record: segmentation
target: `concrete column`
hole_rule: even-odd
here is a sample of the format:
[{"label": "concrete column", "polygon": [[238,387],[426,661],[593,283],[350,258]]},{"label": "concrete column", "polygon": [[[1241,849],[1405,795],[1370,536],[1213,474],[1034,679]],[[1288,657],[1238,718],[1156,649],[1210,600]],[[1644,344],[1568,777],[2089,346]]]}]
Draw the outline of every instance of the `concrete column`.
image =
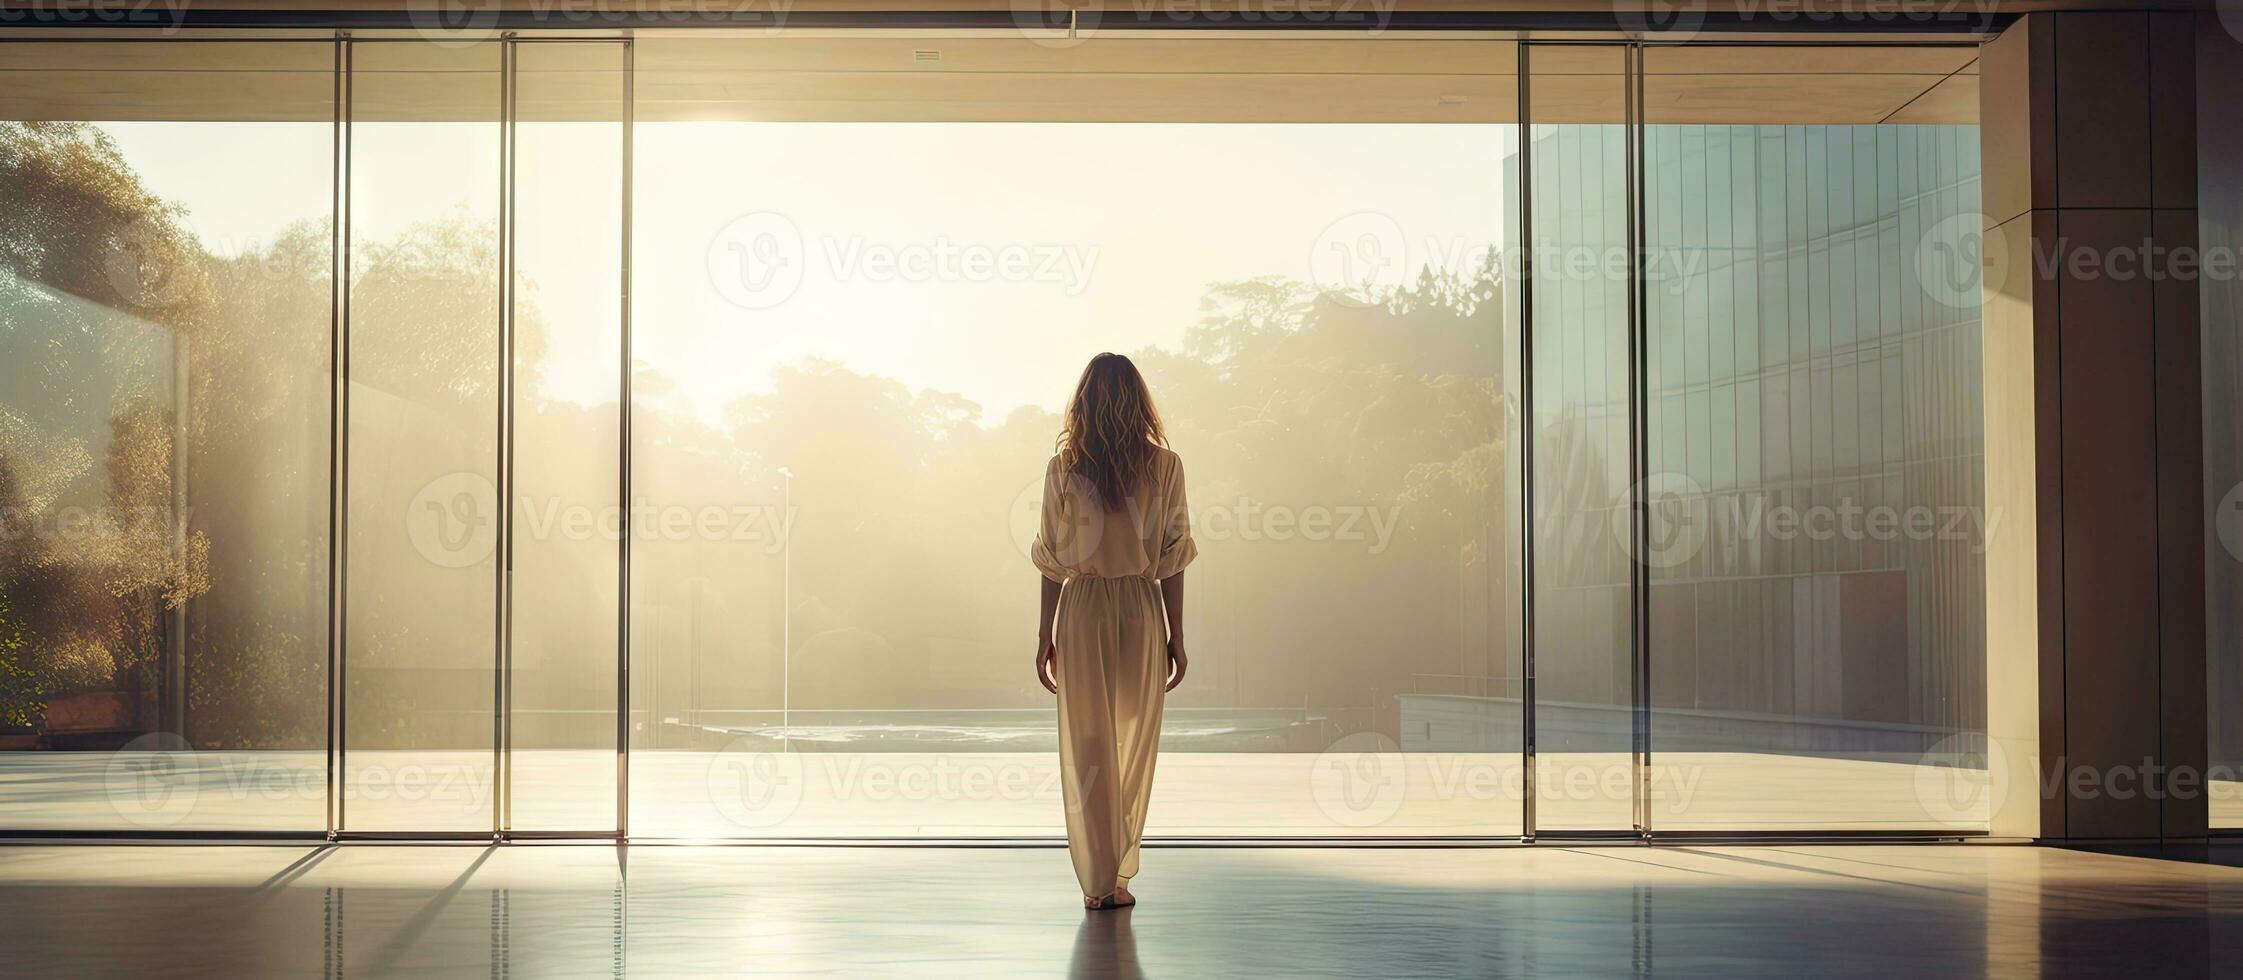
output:
[{"label": "concrete column", "polygon": [[2027,14],[1985,47],[1981,61],[1983,204],[1987,229],[1984,338],[1988,504],[2001,518],[1988,553],[1989,726],[2002,781],[1993,833],[2071,841],[2201,840],[2207,821],[2200,776],[2206,759],[2202,426],[2197,280],[2173,260],[2192,261],[2196,242],[2197,36],[2218,23],[2187,13],[2082,13]]}]

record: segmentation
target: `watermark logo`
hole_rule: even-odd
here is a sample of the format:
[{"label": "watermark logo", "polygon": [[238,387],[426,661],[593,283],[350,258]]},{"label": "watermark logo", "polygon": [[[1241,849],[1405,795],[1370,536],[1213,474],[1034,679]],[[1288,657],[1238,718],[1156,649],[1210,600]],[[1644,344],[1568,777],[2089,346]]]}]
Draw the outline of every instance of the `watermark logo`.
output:
[{"label": "watermark logo", "polygon": [[1328,224],[1315,239],[1309,259],[1312,283],[1323,294],[1354,305],[1373,305],[1380,294],[1405,286],[1409,270],[1409,241],[1401,224],[1393,216],[1377,211],[1359,211],[1344,216]]},{"label": "watermark logo", "polygon": [[2212,517],[2215,533],[2231,558],[2243,563],[2243,483],[2239,483],[2229,489],[2218,503]]},{"label": "watermark logo", "polygon": [[1681,44],[1694,39],[1702,28],[1706,17],[1707,0],[1614,0],[1613,8],[1619,28],[1629,36],[1648,44]]},{"label": "watermark logo", "polygon": [[121,0],[117,2],[94,2],[90,0],[19,0],[0,5],[0,25],[19,24],[72,27],[129,25],[141,30],[159,26],[163,35],[174,35],[185,26],[185,17],[192,0]]},{"label": "watermark logo", "polygon": [[[1195,540],[1206,542],[1299,543],[1358,546],[1368,555],[1384,554],[1392,546],[1401,527],[1401,506],[1393,504],[1346,503],[1297,505],[1271,502],[1244,495],[1211,501],[1205,494],[1185,512],[1183,528],[1167,528],[1163,523],[1176,518],[1157,497],[1133,498],[1115,512],[1103,508],[1089,479],[1079,474],[1068,474],[1058,496],[1066,503],[1045,544],[1051,557],[1068,564],[1094,554],[1111,521],[1119,533],[1149,534],[1186,529]],[[1021,488],[1007,512],[1007,525],[1016,549],[1031,557],[1045,529],[1044,480],[1038,479]]]},{"label": "watermark logo", "polygon": [[801,285],[806,265],[803,236],[794,221],[782,213],[760,210],[736,218],[720,229],[710,242],[706,256],[707,272],[712,283],[724,300],[743,309],[760,310],[778,306],[790,298]]},{"label": "watermark logo", "polygon": [[409,504],[405,517],[408,536],[416,550],[428,561],[445,568],[463,568],[475,565],[494,555],[497,537],[497,492],[489,480],[475,472],[455,472],[438,477],[423,486]]},{"label": "watermark logo", "polygon": [[1630,502],[1639,502],[1645,511],[1644,537],[1639,550],[1635,532],[1633,507],[1614,508],[1612,515],[1613,530],[1625,554],[1655,569],[1675,568],[1695,558],[1706,543],[1710,522],[1710,507],[1705,490],[1687,476],[1669,472],[1653,474],[1631,488]]},{"label": "watermark logo", "polygon": [[1952,215],[1935,223],[1921,235],[1912,255],[1920,286],[1928,299],[1957,310],[1978,311],[1987,290],[1998,290],[2007,279],[2010,258],[2004,236],[1998,230],[1986,228],[1986,216],[1974,211]]},{"label": "watermark logo", "polygon": [[1009,512],[1008,521],[1015,545],[1023,553],[1035,558],[1039,544],[1050,559],[1064,566],[1078,564],[1096,553],[1105,532],[1109,515],[1101,504],[1093,483],[1081,473],[1062,474],[1063,485],[1057,494],[1064,503],[1061,514],[1051,522],[1052,534],[1045,536],[1045,479],[1034,480],[1018,493]]},{"label": "watermark logo", "polygon": [[705,784],[711,802],[720,815],[742,828],[765,829],[782,824],[791,818],[803,800],[806,778],[798,753],[767,751],[768,740],[744,735],[731,741],[713,757],[705,774]]},{"label": "watermark logo", "polygon": [[490,41],[498,36],[499,0],[407,0],[408,19],[421,41],[442,47],[460,48]]},{"label": "watermark logo", "polygon": [[1997,742],[1978,732],[1947,736],[1927,750],[1913,768],[1913,788],[1918,802],[1926,816],[1947,826],[1982,829],[1999,809],[2006,793],[2006,756]]},{"label": "watermark logo", "polygon": [[109,805],[127,822],[140,828],[159,829],[178,825],[193,811],[200,791],[195,753],[182,737],[172,733],[160,732],[138,736],[110,756],[103,776]]},{"label": "watermark logo", "polygon": [[1310,768],[1311,795],[1320,811],[1336,825],[1352,828],[1366,828],[1384,824],[1398,813],[1406,796],[1407,772],[1398,744],[1391,738],[1380,732],[1359,732],[1338,739],[1317,756]]},{"label": "watermark logo", "polygon": [[109,242],[104,252],[101,267],[104,276],[119,299],[130,307],[151,310],[168,307],[185,298],[195,280],[185,252],[172,246],[172,238],[164,224],[146,217],[135,221]]},{"label": "watermark logo", "polygon": [[1041,535],[1044,481],[1038,478],[1024,486],[1012,501],[1007,513],[1008,530],[1016,548],[1022,555],[1033,555],[1035,544]]},{"label": "watermark logo", "polygon": [[1055,49],[1068,49],[1083,44],[1095,36],[1103,16],[1103,5],[1094,3],[1079,7],[1066,0],[1009,0],[1011,17],[1017,31],[1037,46]]},{"label": "watermark logo", "polygon": [[861,235],[806,235],[791,218],[778,212],[760,211],[741,216],[725,226],[711,241],[706,256],[707,272],[714,287],[727,302],[747,310],[772,309],[793,297],[814,270],[831,282],[930,284],[1020,284],[1057,288],[1070,297],[1082,294],[1090,285],[1102,249],[1095,244],[1012,241],[996,242],[957,240],[945,235],[914,241],[881,241]]}]

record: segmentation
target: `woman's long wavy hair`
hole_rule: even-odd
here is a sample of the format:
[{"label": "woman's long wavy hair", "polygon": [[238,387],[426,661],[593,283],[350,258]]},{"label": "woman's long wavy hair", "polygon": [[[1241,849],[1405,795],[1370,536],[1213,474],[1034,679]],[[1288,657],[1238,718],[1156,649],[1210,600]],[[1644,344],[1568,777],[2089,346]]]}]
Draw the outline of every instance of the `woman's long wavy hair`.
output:
[{"label": "woman's long wavy hair", "polygon": [[1126,356],[1101,352],[1087,363],[1067,408],[1064,425],[1056,443],[1061,470],[1083,477],[1093,486],[1103,507],[1114,511],[1149,472],[1158,447],[1167,445],[1163,426],[1147,385],[1135,365]]}]

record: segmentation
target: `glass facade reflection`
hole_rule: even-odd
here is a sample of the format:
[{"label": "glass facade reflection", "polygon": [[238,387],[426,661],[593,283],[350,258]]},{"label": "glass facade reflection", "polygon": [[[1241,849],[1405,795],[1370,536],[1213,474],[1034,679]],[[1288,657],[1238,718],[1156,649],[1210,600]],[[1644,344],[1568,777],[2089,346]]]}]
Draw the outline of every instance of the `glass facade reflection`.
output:
[{"label": "glass facade reflection", "polygon": [[[325,824],[329,510],[328,505],[333,47],[325,44],[180,45],[8,45],[0,127],[0,746],[0,826],[33,830],[321,830]],[[113,85],[87,86],[69,69],[99,69]]]},{"label": "glass facade reflection", "polygon": [[1918,793],[1916,767],[1970,765],[1984,753],[1984,499],[1978,291],[1921,279],[1918,252],[1959,244],[1956,223],[1978,221],[1978,135],[1975,126],[1652,125],[1645,129],[1648,476],[1653,501],[1648,628],[1653,747],[1666,765],[1701,766],[1696,793],[1733,799],[1787,787],[1745,823],[1732,813],[1698,814],[1677,794],[1656,799],[1654,826],[1670,829],[1942,828],[1984,825],[1983,799],[1956,805]]}]

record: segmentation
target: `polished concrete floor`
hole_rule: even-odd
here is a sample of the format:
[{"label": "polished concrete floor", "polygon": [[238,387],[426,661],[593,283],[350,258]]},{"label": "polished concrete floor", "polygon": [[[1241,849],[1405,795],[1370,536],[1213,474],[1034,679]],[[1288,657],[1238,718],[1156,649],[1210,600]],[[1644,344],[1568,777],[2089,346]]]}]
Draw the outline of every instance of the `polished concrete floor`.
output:
[{"label": "polished concrete floor", "polygon": [[1148,851],[1136,910],[1088,915],[1077,906],[1063,852],[1049,848],[344,845],[340,846],[96,845],[0,846],[0,966],[9,976],[310,975],[552,976],[725,974],[1131,976],[1805,975],[1907,977],[2049,974],[2194,976],[2243,973],[2243,869],[2205,863],[2001,845],[1508,847],[1487,849],[1161,848]]}]

